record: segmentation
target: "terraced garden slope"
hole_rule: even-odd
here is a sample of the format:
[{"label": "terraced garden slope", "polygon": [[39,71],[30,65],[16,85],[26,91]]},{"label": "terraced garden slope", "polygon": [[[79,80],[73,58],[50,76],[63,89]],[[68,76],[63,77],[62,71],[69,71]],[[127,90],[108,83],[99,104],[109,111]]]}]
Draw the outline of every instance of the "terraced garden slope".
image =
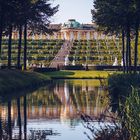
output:
[{"label": "terraced garden slope", "polygon": [[[43,64],[45,66],[49,66],[51,60],[53,60],[55,56],[56,55],[63,44],[64,41],[62,40],[28,40],[27,49],[27,59],[29,64],[34,64],[38,65],[39,64]],[[18,42],[17,40],[13,40],[12,43],[12,64],[16,64],[17,57],[18,51]],[[7,58],[8,50],[7,46],[8,42],[9,41],[5,40],[2,43],[2,62],[3,64],[7,64]],[[21,60],[23,60],[23,47],[22,45],[21,54]],[[21,64],[23,64],[23,61],[21,61]]]},{"label": "terraced garden slope", "polygon": [[[69,58],[71,62],[71,64],[74,59],[76,66],[77,64],[100,65],[113,65],[116,57],[118,61],[118,65],[121,65],[122,59],[122,44],[121,40],[117,39],[115,40],[109,39],[111,40],[95,40],[85,41],[87,40],[75,41],[73,43],[73,47],[70,52]],[[132,59],[133,57],[133,52],[134,52],[133,48],[134,44],[132,44]]]},{"label": "terraced garden slope", "polygon": [[[79,40],[72,41],[73,45],[70,46],[72,46],[68,51],[68,53],[64,53],[64,54],[57,52],[62,52],[61,49],[64,50],[64,40],[28,40],[27,52],[27,56],[28,64],[33,65],[33,64],[38,65],[42,65],[46,67],[48,67],[53,61],[51,60],[55,60],[56,57],[57,59],[58,60],[62,60],[58,58],[61,57],[57,54],[61,54],[63,58],[62,57],[63,64],[64,62],[64,58],[67,56],[64,56],[69,54],[70,65],[71,64],[80,65],[82,64],[87,65],[113,65],[116,57],[118,61],[118,65],[121,65],[122,57],[122,45],[121,40],[118,39],[114,40],[113,39],[107,40],[103,39],[105,40],[92,40],[86,41],[88,40],[83,40],[77,41]],[[18,48],[18,41],[13,39],[12,44],[12,64],[16,64]],[[5,40],[2,43],[2,62],[3,64],[7,64],[7,58],[8,50],[7,46],[8,42],[9,41]],[[132,59],[134,55],[133,53],[134,51],[133,49],[134,43],[132,43]],[[23,60],[23,48],[22,46],[22,51],[21,60]],[[21,64],[23,64],[23,61],[21,61]],[[140,60],[139,63],[137,64],[140,64]],[[133,63],[133,58],[132,61]]]}]

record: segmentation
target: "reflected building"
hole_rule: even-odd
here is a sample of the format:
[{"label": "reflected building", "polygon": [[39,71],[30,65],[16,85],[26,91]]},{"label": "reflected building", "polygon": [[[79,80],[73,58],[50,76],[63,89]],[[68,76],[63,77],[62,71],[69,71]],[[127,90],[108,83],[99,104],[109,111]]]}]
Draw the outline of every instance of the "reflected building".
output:
[{"label": "reflected building", "polygon": [[[108,92],[99,86],[95,86],[91,85],[92,81],[88,82],[83,81],[83,83],[78,85],[73,83],[70,81],[64,80],[63,82],[58,81],[54,81],[51,85],[49,88],[49,86],[42,88],[39,90],[30,94],[25,97],[18,98],[17,100],[13,100],[9,103],[4,104],[0,105],[0,116],[2,119],[2,127],[6,127],[10,126],[10,129],[8,129],[8,133],[12,134],[13,137],[27,137],[30,133],[31,129],[37,129],[41,125],[37,125],[38,121],[43,124],[41,129],[44,129],[43,123],[46,123],[46,121],[57,120],[61,122],[62,123],[66,121],[69,121],[72,126],[72,120],[79,120],[80,118],[79,112],[82,113],[87,114],[94,117],[100,115],[106,108],[106,104],[101,102],[101,98],[106,96],[107,93]],[[17,135],[21,133],[23,133],[23,135]],[[45,125],[46,129],[47,125]],[[78,121],[75,122],[78,123]]]},{"label": "reflected building", "polygon": [[[53,119],[60,118],[60,116],[63,116],[69,118],[69,119],[74,118],[77,116],[77,111],[85,113],[89,115],[94,116],[99,114],[103,111],[105,106],[101,103],[101,100],[102,96],[106,96],[107,95],[107,91],[106,91],[101,87],[95,87],[87,85],[75,85],[70,83],[66,81],[65,80],[63,84],[57,83],[57,82],[53,84],[53,91],[46,91],[47,88],[42,89],[39,91],[35,92],[32,94],[27,96],[27,116],[29,119],[46,118],[55,118]],[[12,118],[16,118],[13,116],[17,116],[18,114],[16,107],[16,102],[13,102],[13,103],[11,107],[11,114]],[[1,109],[1,113],[2,117],[7,115],[7,111],[6,107]],[[21,114],[23,114],[23,108],[21,105]],[[98,110],[98,112],[96,111],[93,110]],[[45,92],[42,91],[44,90]],[[22,104],[22,99],[21,102]]]}]

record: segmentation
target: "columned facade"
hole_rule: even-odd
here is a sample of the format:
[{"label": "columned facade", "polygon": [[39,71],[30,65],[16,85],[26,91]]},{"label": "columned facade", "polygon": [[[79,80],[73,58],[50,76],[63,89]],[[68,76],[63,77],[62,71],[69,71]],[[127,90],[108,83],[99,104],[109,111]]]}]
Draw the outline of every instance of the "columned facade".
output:
[{"label": "columned facade", "polygon": [[69,40],[91,40],[96,38],[94,38],[96,35],[95,30],[85,30],[71,29],[62,29],[61,31],[62,37],[61,35],[62,38],[60,39]]}]

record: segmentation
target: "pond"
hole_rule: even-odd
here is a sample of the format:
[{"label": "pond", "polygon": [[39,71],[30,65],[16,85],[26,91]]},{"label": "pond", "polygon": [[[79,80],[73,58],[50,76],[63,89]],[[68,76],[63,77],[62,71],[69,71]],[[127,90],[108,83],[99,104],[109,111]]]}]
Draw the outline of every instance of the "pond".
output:
[{"label": "pond", "polygon": [[[107,97],[108,91],[104,88],[99,80],[54,80],[49,84],[29,94],[20,97],[16,97],[9,100],[2,102],[1,100],[0,109],[0,131],[1,135],[0,136],[7,140],[8,139],[14,139],[45,140],[89,140],[85,133],[89,133],[87,129],[83,125],[79,114],[83,113],[91,116],[97,116],[101,114],[106,108],[107,104]],[[98,128],[98,123],[97,126]]]}]

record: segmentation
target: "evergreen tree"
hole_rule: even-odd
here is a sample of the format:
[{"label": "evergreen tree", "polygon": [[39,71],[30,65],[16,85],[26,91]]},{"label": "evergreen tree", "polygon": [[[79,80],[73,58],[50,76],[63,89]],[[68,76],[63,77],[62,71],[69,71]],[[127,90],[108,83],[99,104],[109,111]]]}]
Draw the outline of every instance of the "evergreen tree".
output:
[{"label": "evergreen tree", "polygon": [[[126,68],[125,66],[127,72],[129,71],[132,64],[131,61],[132,58],[131,53],[131,34],[135,27],[136,32],[135,51],[135,60],[136,60],[137,56],[137,52],[138,38],[138,22],[136,22],[136,16],[139,20],[139,16],[136,15],[137,12],[137,15],[139,10],[138,5],[138,1],[136,4],[136,1],[132,0],[112,0],[114,1],[106,0],[95,0],[94,3],[95,10],[92,10],[93,19],[99,26],[100,27],[104,27],[104,30],[110,32],[122,34],[122,49],[123,63],[125,59],[126,64]],[[137,62],[135,61],[135,65],[137,66]],[[126,47],[124,46],[126,43]],[[123,39],[127,38],[126,39],[126,40]],[[137,21],[139,21],[138,19]],[[127,58],[124,58],[125,57]]]},{"label": "evergreen tree", "polygon": [[27,53],[27,30],[30,29],[35,32],[38,33],[48,33],[50,30],[48,28],[50,21],[50,17],[52,17],[58,10],[58,6],[54,7],[51,7],[51,3],[50,5],[49,0],[41,0],[31,1],[27,0],[27,3],[24,10],[26,11],[24,17],[24,70],[26,70]]}]

